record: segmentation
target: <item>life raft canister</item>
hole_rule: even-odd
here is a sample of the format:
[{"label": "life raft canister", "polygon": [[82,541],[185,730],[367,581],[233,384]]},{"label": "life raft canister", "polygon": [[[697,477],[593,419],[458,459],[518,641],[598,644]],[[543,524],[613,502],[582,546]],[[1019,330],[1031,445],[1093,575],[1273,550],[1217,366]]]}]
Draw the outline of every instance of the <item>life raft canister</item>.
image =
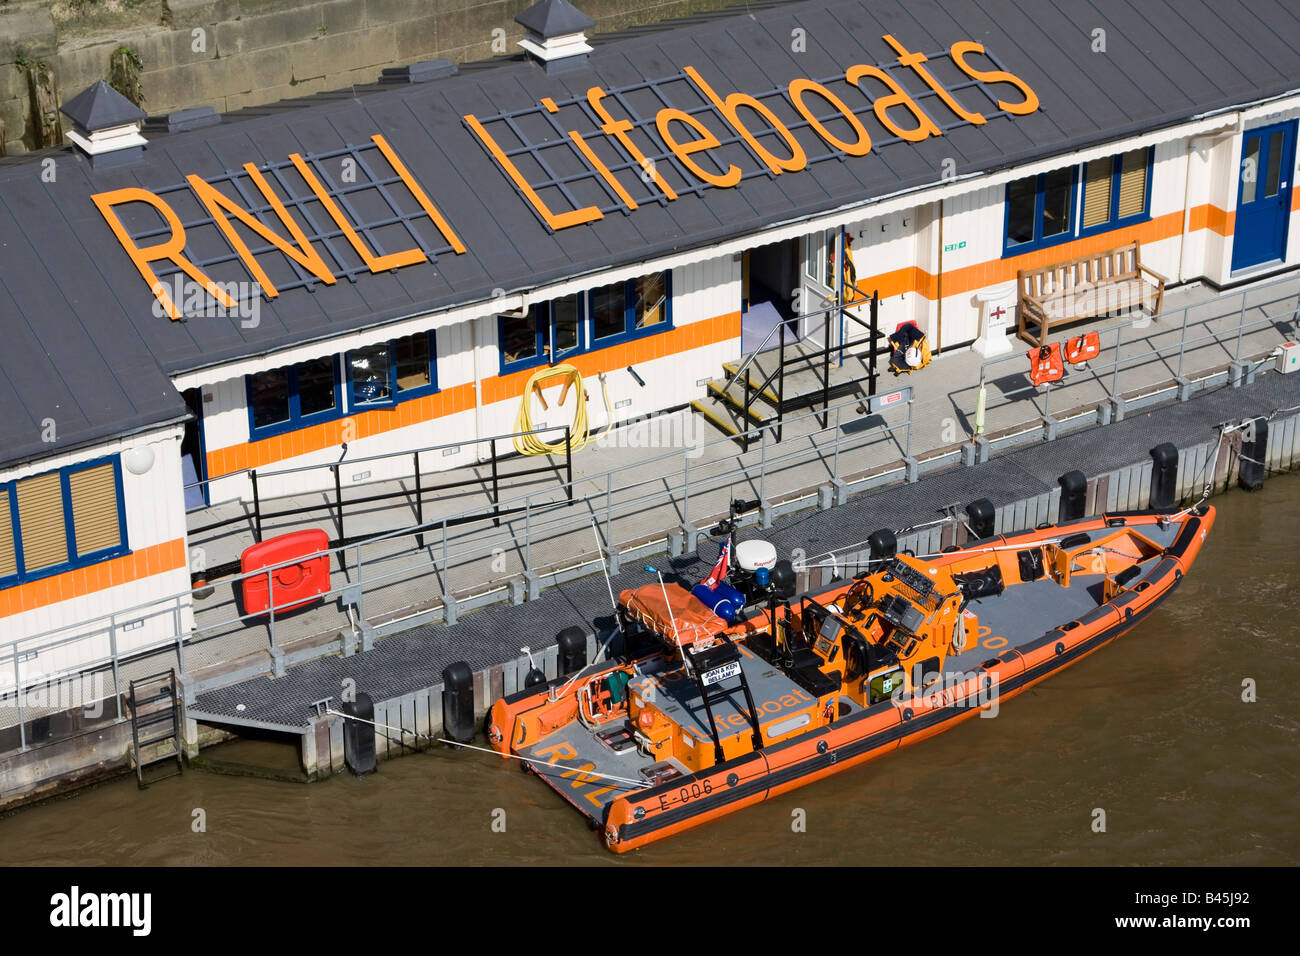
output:
[{"label": "life raft canister", "polygon": [[1058,381],[1064,377],[1064,368],[1060,343],[1052,343],[1030,350],[1026,353],[1030,361],[1030,376],[1034,386],[1041,386],[1047,383]]},{"label": "life raft canister", "polygon": [[1069,339],[1066,346],[1066,358],[1072,364],[1078,365],[1095,358],[1100,354],[1100,337],[1098,331],[1091,331],[1082,336],[1074,337]]}]

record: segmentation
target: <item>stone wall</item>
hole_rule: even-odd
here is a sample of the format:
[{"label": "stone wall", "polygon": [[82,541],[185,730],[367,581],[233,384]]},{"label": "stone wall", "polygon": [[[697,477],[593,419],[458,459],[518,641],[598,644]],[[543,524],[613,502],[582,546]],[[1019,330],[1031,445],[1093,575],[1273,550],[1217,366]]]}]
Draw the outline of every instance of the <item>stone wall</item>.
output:
[{"label": "stone wall", "polygon": [[[49,0],[0,0],[0,154],[17,154],[34,146],[27,72],[14,67],[20,57],[47,62],[53,70],[62,102],[107,76],[110,56],[121,44],[132,48],[143,61],[144,108],[152,115],[187,107],[211,106],[221,112],[374,81],[384,67],[438,57],[465,62],[515,50],[524,31],[512,20],[534,0],[86,0],[62,6]],[[575,5],[598,23],[594,32],[605,32],[725,6],[735,0],[577,0]]]}]

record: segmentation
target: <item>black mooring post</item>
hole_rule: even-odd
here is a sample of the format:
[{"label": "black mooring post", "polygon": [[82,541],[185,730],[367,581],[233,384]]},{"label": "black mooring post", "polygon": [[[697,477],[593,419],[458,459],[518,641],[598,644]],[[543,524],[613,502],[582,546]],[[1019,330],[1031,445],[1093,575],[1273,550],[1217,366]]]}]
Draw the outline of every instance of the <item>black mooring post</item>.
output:
[{"label": "black mooring post", "polygon": [[472,740],[475,730],[473,694],[473,673],[465,661],[456,661],[442,670],[443,684],[442,698],[443,712],[443,731],[451,740],[465,743]]},{"label": "black mooring post", "polygon": [[1174,507],[1177,491],[1178,449],[1171,443],[1165,442],[1149,450],[1153,460],[1149,499],[1149,507],[1154,510],[1166,510]]},{"label": "black mooring post", "polygon": [[1243,432],[1243,437],[1238,468],[1238,484],[1243,490],[1254,491],[1262,486],[1266,473],[1268,434],[1268,418],[1260,417],[1252,420]]},{"label": "black mooring post", "polygon": [[[417,525],[422,526],[424,522],[421,481],[419,466],[419,451],[414,451],[413,456],[414,478],[416,498],[416,509]],[[423,532],[418,532],[416,538],[418,547],[423,548],[424,544],[424,537]]]},{"label": "black mooring post", "polygon": [[254,511],[254,534],[256,542],[261,543],[263,538],[262,520],[260,510],[260,499],[259,495],[257,475],[255,469],[249,473],[252,484]]},{"label": "black mooring post", "polygon": [[340,705],[343,713],[355,719],[344,719],[343,730],[345,763],[357,776],[376,771],[376,728],[371,725],[374,719],[373,701],[367,693],[357,692],[354,701],[345,701]]},{"label": "black mooring post", "polygon": [[587,635],[582,628],[574,626],[563,629],[557,634],[557,669],[559,676],[566,676],[581,670],[587,663],[586,657]]},{"label": "black mooring post", "polygon": [[967,504],[966,511],[970,528],[975,538],[980,539],[987,539],[994,535],[996,508],[988,498],[982,498]]},{"label": "black mooring post", "polygon": [[882,560],[894,557],[897,552],[897,540],[895,532],[891,529],[883,528],[872,533],[868,539],[870,558],[874,560]]},{"label": "black mooring post", "polygon": [[1074,470],[1061,475],[1058,479],[1061,489],[1060,503],[1058,517],[1058,522],[1065,522],[1083,518],[1086,508],[1087,480],[1082,471]]}]

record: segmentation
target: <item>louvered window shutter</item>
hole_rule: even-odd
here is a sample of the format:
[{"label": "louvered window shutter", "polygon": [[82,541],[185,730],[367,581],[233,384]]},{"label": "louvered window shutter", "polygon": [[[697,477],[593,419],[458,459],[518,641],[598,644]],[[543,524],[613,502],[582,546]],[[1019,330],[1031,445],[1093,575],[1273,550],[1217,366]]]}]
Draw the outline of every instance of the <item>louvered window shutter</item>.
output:
[{"label": "louvered window shutter", "polygon": [[1147,175],[1149,150],[1144,148],[1124,153],[1121,162],[1121,167],[1118,216],[1122,219],[1141,214],[1146,211]]},{"label": "louvered window shutter", "polygon": [[60,474],[54,472],[18,481],[16,485],[25,572],[30,573],[65,563],[68,557]]},{"label": "louvered window shutter", "polygon": [[118,515],[118,501],[113,463],[107,462],[97,466],[70,474],[69,479],[76,547],[80,556],[118,546],[121,542]]},{"label": "louvered window shutter", "polygon": [[11,506],[11,492],[7,489],[0,489],[0,578],[12,575],[17,572],[16,550],[10,510]]},{"label": "louvered window shutter", "polygon": [[1088,228],[1103,224],[1109,220],[1111,203],[1113,158],[1108,157],[1091,161],[1086,165],[1083,219],[1082,226]]}]

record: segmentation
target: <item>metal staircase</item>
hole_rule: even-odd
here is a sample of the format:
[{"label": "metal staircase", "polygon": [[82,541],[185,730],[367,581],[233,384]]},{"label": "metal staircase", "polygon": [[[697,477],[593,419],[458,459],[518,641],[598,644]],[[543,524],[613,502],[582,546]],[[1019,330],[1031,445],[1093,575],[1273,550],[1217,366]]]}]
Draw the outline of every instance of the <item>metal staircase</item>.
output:
[{"label": "metal staircase", "polygon": [[[746,451],[755,437],[752,433],[765,426],[774,426],[776,440],[780,441],[782,421],[788,412],[822,406],[821,426],[826,428],[825,410],[835,398],[856,393],[870,396],[876,394],[877,358],[889,353],[885,335],[878,330],[879,294],[874,292],[869,301],[871,319],[865,323],[844,306],[836,305],[824,310],[822,346],[786,342],[787,335],[781,334],[779,344],[769,346],[773,336],[785,328],[785,322],[776,324],[756,350],[739,363],[723,363],[723,377],[708,382],[706,398],[691,402],[692,408],[725,434],[735,438]],[[867,362],[866,374],[835,379],[831,364],[841,365],[846,352],[866,346],[856,354]],[[854,339],[844,336],[843,329],[850,322],[862,328],[865,332]],[[833,318],[842,323],[839,336],[831,336]]]},{"label": "metal staircase", "polygon": [[[132,755],[139,787],[143,789],[163,777],[155,775],[153,780],[146,781],[145,768],[153,765],[175,760],[177,774],[184,772],[181,738],[181,702],[174,669],[130,681],[128,703],[131,716],[133,748]],[[170,752],[162,745],[169,740],[173,743]],[[145,756],[146,748],[153,748],[153,754]]]}]

